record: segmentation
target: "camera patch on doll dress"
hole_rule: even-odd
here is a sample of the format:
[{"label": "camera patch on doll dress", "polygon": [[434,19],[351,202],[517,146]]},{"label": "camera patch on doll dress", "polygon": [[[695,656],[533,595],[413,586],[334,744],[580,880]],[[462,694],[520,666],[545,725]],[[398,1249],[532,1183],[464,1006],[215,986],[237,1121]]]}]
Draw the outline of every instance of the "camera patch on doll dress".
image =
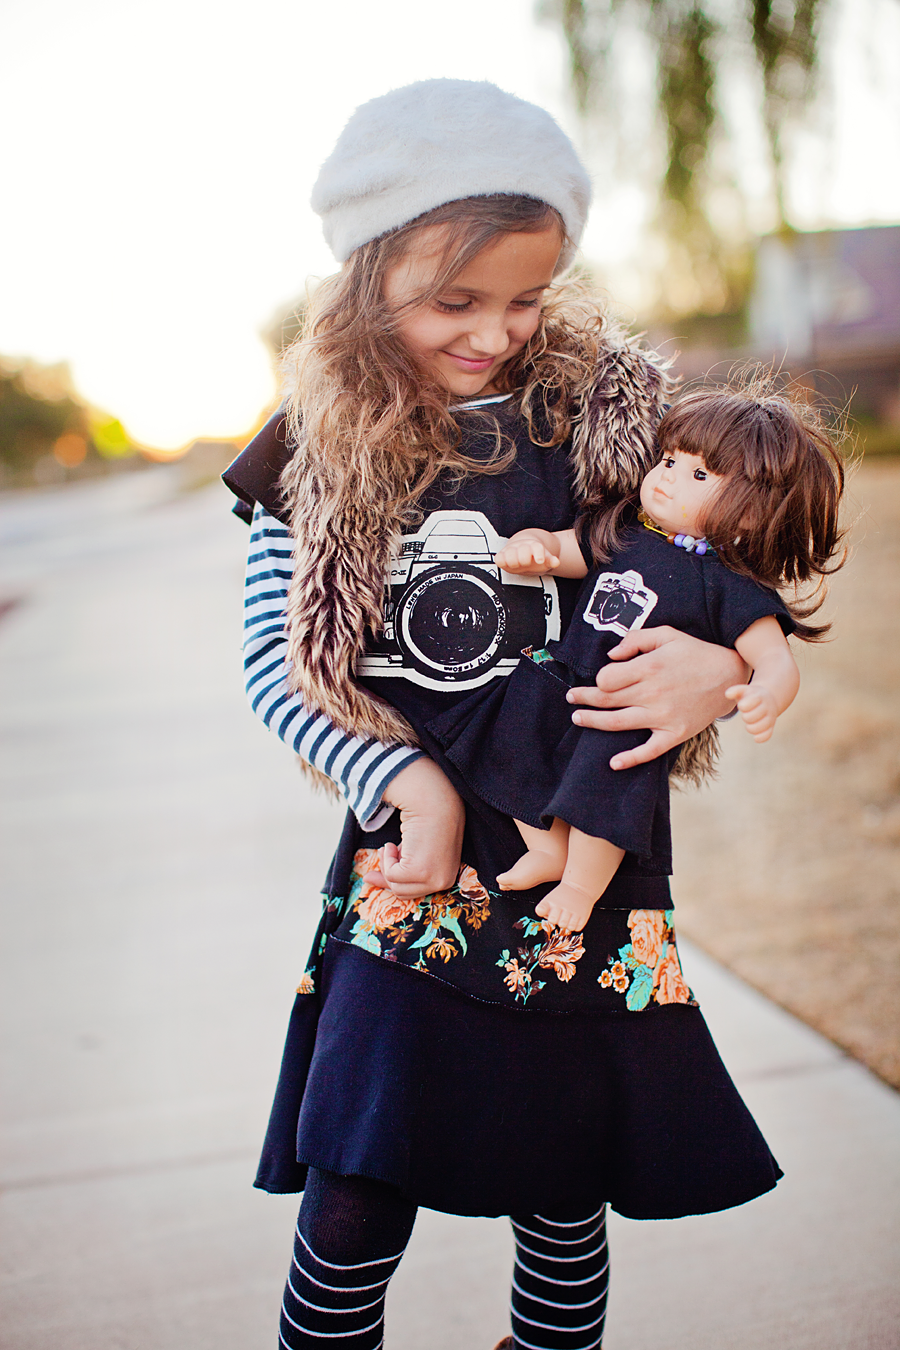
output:
[{"label": "camera patch on doll dress", "polygon": [[597,578],[582,616],[584,621],[599,631],[611,631],[624,636],[630,631],[642,627],[657,603],[659,596],[644,583],[643,577],[637,571],[629,570],[624,572],[602,572]]}]

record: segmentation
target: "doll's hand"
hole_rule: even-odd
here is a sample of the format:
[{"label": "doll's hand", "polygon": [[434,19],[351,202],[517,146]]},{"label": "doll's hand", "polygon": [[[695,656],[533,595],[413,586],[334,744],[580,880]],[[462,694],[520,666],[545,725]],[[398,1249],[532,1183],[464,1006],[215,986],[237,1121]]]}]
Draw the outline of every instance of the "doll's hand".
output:
[{"label": "doll's hand", "polygon": [[666,626],[629,633],[609,654],[614,659],[597,673],[596,686],[569,690],[569,701],[587,706],[573,714],[574,723],[610,732],[647,728],[652,733],[647,742],[630,751],[615,755],[610,762],[613,769],[623,769],[648,762],[694,735],[734,706],[726,692],[733,683],[747,679],[748,668],[735,651],[704,642]]},{"label": "doll's hand", "polygon": [[465,818],[465,805],[447,778],[432,760],[423,756],[402,769],[389,784],[384,793],[384,800],[400,809],[401,847],[388,843],[380,850],[381,868],[365,874],[365,882],[385,887],[401,898],[412,899],[442,891],[453,885],[458,877]]},{"label": "doll's hand", "polygon": [[748,731],[757,742],[766,742],[771,736],[778,716],[779,710],[774,693],[764,686],[755,682],[749,685],[734,685],[726,690],[726,696],[734,700]]},{"label": "doll's hand", "polygon": [[503,570],[512,574],[531,575],[540,575],[548,573],[559,565],[560,559],[555,555],[539,540],[532,539],[519,542],[510,542],[495,555],[495,561]]}]

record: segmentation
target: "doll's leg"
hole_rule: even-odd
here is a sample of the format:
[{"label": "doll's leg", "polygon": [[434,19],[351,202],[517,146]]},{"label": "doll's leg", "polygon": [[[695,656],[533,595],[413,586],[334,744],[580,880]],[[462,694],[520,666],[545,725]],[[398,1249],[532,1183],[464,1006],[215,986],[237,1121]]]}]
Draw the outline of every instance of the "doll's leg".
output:
[{"label": "doll's leg", "polygon": [[567,860],[560,884],[537,905],[536,914],[570,931],[581,931],[589,919],[593,906],[607,888],[624,855],[624,851],[606,840],[585,834],[573,827],[569,831]]},{"label": "doll's leg", "polygon": [[562,879],[567,857],[569,825],[555,818],[549,830],[532,827],[519,821],[515,822],[528,850],[507,872],[498,875],[497,882],[501,890],[526,890],[544,882]]}]

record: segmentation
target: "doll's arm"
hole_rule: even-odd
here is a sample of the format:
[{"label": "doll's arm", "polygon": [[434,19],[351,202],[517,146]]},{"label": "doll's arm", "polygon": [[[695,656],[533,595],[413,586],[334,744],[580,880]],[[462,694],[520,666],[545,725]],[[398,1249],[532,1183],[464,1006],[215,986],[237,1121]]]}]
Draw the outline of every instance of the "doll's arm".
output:
[{"label": "doll's arm", "polygon": [[497,553],[495,560],[502,569],[513,574],[528,575],[552,574],[570,578],[581,579],[587,574],[587,566],[573,530],[565,530],[554,533],[536,528],[527,528],[514,534],[502,550]]},{"label": "doll's arm", "polygon": [[779,623],[772,615],[755,621],[735,642],[736,650],[753,670],[752,683],[731,686],[726,692],[727,696],[734,699],[748,731],[758,743],[770,739],[777,718],[792,702],[799,688],[800,680],[799,671]]}]

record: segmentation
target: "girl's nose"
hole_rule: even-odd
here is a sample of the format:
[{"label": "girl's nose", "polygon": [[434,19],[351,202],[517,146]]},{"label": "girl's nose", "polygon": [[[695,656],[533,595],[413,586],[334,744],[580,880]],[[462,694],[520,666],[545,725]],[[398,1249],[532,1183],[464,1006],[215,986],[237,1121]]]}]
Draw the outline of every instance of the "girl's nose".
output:
[{"label": "girl's nose", "polygon": [[478,352],[493,356],[500,355],[508,348],[509,340],[504,320],[506,316],[482,314],[474,323],[470,331],[470,340]]}]

